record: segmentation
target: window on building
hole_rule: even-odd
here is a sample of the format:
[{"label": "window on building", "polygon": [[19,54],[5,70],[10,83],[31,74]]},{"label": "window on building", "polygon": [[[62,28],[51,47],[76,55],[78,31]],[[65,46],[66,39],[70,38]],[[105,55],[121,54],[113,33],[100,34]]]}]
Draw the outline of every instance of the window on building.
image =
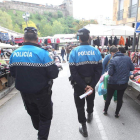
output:
[{"label": "window on building", "polygon": [[139,0],[131,0],[131,5],[136,5],[138,1]]},{"label": "window on building", "polygon": [[119,10],[123,10],[124,2],[124,0],[119,0]]},{"label": "window on building", "polygon": [[122,20],[123,18],[123,14],[124,4],[124,0],[119,0],[119,4],[118,15],[118,20]]},{"label": "window on building", "polygon": [[129,18],[136,17],[137,7],[138,0],[130,0],[129,15],[128,13],[129,17]]}]

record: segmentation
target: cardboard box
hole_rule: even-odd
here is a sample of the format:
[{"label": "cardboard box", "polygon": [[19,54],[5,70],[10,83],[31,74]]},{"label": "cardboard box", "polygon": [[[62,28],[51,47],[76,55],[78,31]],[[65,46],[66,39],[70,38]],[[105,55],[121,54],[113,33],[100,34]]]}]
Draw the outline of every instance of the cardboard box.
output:
[{"label": "cardboard box", "polygon": [[8,81],[5,77],[1,78],[0,79],[0,90],[3,90],[5,87],[5,83],[9,82]]}]

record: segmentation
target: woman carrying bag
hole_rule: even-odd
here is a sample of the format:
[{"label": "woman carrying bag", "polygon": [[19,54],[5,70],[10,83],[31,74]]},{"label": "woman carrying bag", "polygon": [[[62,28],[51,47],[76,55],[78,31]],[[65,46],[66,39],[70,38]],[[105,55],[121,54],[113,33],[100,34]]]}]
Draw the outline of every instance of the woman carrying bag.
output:
[{"label": "woman carrying bag", "polygon": [[131,73],[129,72],[134,70],[134,66],[130,58],[131,57],[126,56],[122,53],[117,51],[119,50],[116,47],[116,52],[112,59],[111,58],[108,70],[109,77],[108,81],[107,92],[107,97],[104,109],[104,115],[107,115],[108,108],[113,95],[115,90],[117,90],[117,105],[115,113],[115,117],[117,118],[119,117],[119,113],[122,106],[122,102],[123,96],[128,84],[130,74]]},{"label": "woman carrying bag", "polygon": [[[110,61],[114,55],[115,53],[116,47],[114,46],[113,45],[110,49],[110,54],[106,55],[106,57],[105,57],[102,65],[103,67],[102,75],[106,72],[108,71],[108,66],[110,62]],[[114,102],[117,102],[117,93],[115,90],[114,95]],[[103,97],[106,103],[106,99],[107,95],[106,93],[104,96],[103,94]]]}]

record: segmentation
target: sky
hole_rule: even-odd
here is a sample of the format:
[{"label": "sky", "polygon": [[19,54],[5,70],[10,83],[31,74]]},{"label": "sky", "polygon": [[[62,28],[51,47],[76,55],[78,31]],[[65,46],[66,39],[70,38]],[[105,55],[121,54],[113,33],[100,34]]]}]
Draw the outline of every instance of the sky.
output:
[{"label": "sky", "polygon": [[[108,16],[111,20],[113,17],[113,0],[73,0],[73,10],[74,18],[83,19],[81,18],[88,19],[98,19],[100,17],[108,18]],[[59,5],[64,1],[62,0],[17,0],[20,1],[24,1],[34,3],[46,4],[46,3],[55,5]],[[1,1],[3,0],[0,0]]]}]

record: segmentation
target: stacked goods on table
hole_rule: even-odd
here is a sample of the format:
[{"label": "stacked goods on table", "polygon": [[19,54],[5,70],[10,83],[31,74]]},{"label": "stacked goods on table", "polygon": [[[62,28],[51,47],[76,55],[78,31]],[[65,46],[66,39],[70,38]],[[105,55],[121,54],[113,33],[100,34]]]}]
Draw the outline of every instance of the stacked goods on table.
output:
[{"label": "stacked goods on table", "polygon": [[15,81],[13,77],[11,76],[10,71],[9,65],[10,55],[12,54],[13,50],[11,49],[0,49],[0,91],[7,87],[10,87],[14,82]]},{"label": "stacked goods on table", "polygon": [[135,67],[135,70],[130,73],[133,75],[133,79],[131,79],[132,81],[137,83],[140,84],[140,52],[131,52],[130,57]]}]

